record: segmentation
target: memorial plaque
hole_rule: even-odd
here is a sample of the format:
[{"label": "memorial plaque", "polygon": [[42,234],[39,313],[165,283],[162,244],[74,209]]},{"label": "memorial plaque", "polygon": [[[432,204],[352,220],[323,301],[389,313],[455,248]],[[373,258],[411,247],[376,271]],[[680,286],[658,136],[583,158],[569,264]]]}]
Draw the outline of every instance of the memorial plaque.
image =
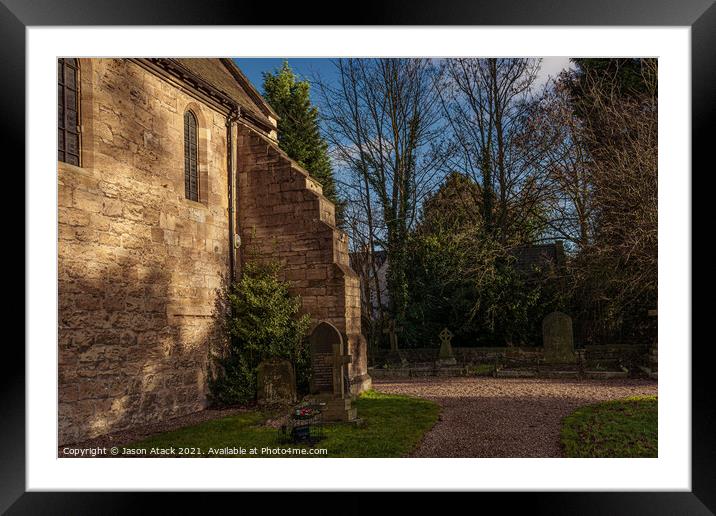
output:
[{"label": "memorial plaque", "polygon": [[348,354],[344,354],[344,342],[341,334],[336,327],[327,322],[321,321],[309,337],[312,366],[311,393],[315,396],[322,407],[321,411],[325,421],[357,421],[357,409],[352,407],[350,397],[346,397],[346,391],[344,380],[347,364],[351,363],[352,357]]}]

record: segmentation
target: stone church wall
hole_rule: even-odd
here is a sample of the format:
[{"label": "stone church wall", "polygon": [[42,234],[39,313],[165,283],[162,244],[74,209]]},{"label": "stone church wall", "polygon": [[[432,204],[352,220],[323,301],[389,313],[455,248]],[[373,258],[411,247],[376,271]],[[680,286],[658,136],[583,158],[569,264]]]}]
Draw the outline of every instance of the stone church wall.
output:
[{"label": "stone church wall", "polygon": [[[81,167],[59,163],[58,171],[59,406],[59,443],[63,444],[200,410],[206,403],[206,369],[208,344],[220,339],[212,314],[217,290],[228,271],[228,214],[225,116],[129,60],[80,59],[82,140]],[[199,123],[200,203],[184,199],[183,114],[188,107],[194,111]]]},{"label": "stone church wall", "polygon": [[348,368],[351,384],[351,391],[355,394],[370,387],[370,379],[367,373],[366,345],[360,329],[360,291],[358,275],[349,267],[348,236],[336,227],[334,206],[322,193],[322,187],[272,142],[248,128],[240,126],[238,140],[238,179],[239,221],[242,234],[242,259],[277,260],[283,264],[283,272],[292,285],[294,293],[301,296],[304,312],[310,314],[314,320],[327,320],[343,333],[352,361]]}]

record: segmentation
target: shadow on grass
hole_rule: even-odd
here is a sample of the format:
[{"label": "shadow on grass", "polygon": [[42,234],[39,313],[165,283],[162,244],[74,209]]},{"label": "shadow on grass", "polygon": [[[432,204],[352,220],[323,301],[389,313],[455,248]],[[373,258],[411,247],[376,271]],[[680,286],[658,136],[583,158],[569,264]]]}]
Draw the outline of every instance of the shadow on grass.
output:
[{"label": "shadow on grass", "polygon": [[152,453],[152,449],[162,449],[175,448],[171,456],[234,457],[378,457],[382,458],[406,456],[417,446],[423,436],[437,421],[440,408],[435,402],[410,397],[384,394],[371,391],[363,394],[356,402],[359,417],[364,421],[361,425],[347,424],[327,424],[324,429],[325,438],[314,447],[328,450],[324,455],[278,454],[266,450],[300,448],[309,448],[308,446],[279,444],[278,430],[263,425],[265,421],[276,414],[253,411],[203,423],[156,435],[124,447],[120,449],[120,456],[158,457],[163,455]]}]

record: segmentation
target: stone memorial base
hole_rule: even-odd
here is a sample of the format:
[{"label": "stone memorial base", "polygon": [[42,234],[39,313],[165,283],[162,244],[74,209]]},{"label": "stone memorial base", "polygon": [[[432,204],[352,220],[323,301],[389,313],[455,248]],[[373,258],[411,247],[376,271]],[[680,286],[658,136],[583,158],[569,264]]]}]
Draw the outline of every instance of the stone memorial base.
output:
[{"label": "stone memorial base", "polygon": [[358,421],[357,414],[357,408],[353,407],[351,398],[341,398],[317,396],[313,398],[318,405],[319,403],[324,422],[353,422]]},{"label": "stone memorial base", "polygon": [[458,363],[454,357],[449,357],[451,358],[441,358],[436,361],[436,365],[439,367],[447,367],[454,366]]},{"label": "stone memorial base", "polygon": [[548,364],[555,365],[566,364],[573,365],[578,363],[577,355],[575,353],[571,353],[567,351],[564,351],[560,353],[545,352],[543,363]]},{"label": "stone memorial base", "polygon": [[350,390],[349,394],[353,397],[357,396],[361,393],[372,389],[372,377],[367,373],[362,375],[351,378],[350,383]]}]

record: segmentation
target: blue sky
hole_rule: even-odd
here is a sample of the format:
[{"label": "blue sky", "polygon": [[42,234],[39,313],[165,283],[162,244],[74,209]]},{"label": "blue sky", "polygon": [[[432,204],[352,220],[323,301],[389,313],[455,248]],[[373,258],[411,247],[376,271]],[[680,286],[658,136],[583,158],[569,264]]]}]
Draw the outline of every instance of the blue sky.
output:
[{"label": "blue sky", "polygon": [[[263,93],[263,80],[262,73],[267,72],[274,72],[282,66],[284,60],[288,60],[290,67],[299,78],[311,81],[317,77],[329,84],[337,81],[339,77],[330,58],[233,58],[236,63],[253,84],[259,92]],[[546,82],[549,77],[554,77],[565,68],[570,66],[569,57],[548,57],[542,59],[541,68],[538,74],[535,86],[539,88]],[[312,103],[320,108],[321,104],[320,96],[317,92],[317,88],[311,88],[311,97]],[[342,170],[335,169],[337,179],[340,185],[342,177]]]},{"label": "blue sky", "polygon": [[[235,58],[234,60],[240,68],[258,90],[263,94],[262,85],[263,83],[262,72],[272,72],[281,67],[284,59],[287,59],[292,69],[297,76],[302,79],[312,80],[313,77],[320,76],[322,80],[330,82],[336,79],[337,75],[332,64],[330,59],[326,58]],[[311,91],[312,102],[316,105],[318,100],[315,96],[315,91]]]},{"label": "blue sky", "polygon": [[[272,72],[281,67],[284,59],[288,60],[293,71],[301,78],[310,80],[316,76],[329,83],[337,79],[337,75],[330,58],[236,58],[234,60],[240,68],[247,76],[258,90],[262,92],[262,72]],[[548,76],[554,76],[569,65],[569,57],[544,57],[538,79],[538,84],[544,83]],[[312,100],[316,105],[318,100],[315,96],[315,91],[312,91]]]}]

